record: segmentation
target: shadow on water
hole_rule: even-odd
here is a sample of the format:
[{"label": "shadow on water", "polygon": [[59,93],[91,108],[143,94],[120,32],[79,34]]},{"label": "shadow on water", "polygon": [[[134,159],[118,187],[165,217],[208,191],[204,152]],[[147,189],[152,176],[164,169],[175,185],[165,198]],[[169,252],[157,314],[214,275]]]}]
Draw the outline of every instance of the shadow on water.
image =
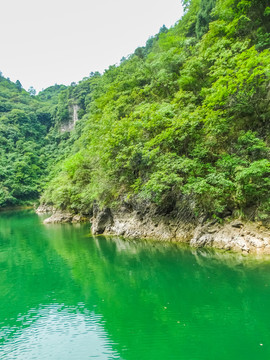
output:
[{"label": "shadow on water", "polygon": [[194,250],[178,244],[127,240],[114,237],[89,237],[89,225],[43,225],[36,214],[25,212],[0,213],[0,298],[1,304],[0,317],[3,359],[14,346],[24,342],[25,357],[13,358],[29,359],[29,344],[40,353],[38,344],[48,348],[44,353],[44,359],[50,358],[59,359],[57,351],[67,351],[63,359],[88,359],[92,357],[100,359],[240,359],[268,359],[270,355],[270,313],[266,310],[270,304],[270,262],[266,260],[208,250]]}]

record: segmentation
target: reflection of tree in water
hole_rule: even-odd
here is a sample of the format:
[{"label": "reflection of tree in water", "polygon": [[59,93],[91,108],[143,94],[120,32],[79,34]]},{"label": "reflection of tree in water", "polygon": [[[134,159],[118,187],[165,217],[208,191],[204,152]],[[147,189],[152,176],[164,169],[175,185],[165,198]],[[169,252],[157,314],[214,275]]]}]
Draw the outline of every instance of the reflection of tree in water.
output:
[{"label": "reflection of tree in water", "polygon": [[[0,269],[1,273],[0,282],[0,325],[5,324],[5,326],[21,326],[25,319],[30,323],[30,318],[35,319],[35,314],[40,306],[46,305],[55,301],[62,303],[73,297],[74,284],[68,280],[69,270],[62,260],[48,242],[48,235],[45,228],[40,226],[37,216],[32,214],[27,211],[22,212],[8,212],[0,214]],[[33,310],[30,317],[28,311]],[[66,286],[68,281],[71,286]]]},{"label": "reflection of tree in water", "polygon": [[[40,221],[36,215],[31,216],[27,213],[19,213],[11,217],[1,214],[0,219],[1,238],[0,259],[1,278],[0,283],[0,301],[5,313],[1,313],[0,322],[7,325],[5,318],[9,318],[9,326],[28,326],[25,321],[35,321],[40,308],[53,304],[59,304],[75,313],[93,313],[97,315],[101,325],[111,339],[112,345],[123,359],[181,359],[186,353],[191,358],[199,358],[203,348],[212,349],[213,354],[219,351],[221,359],[226,359],[228,355],[227,343],[231,350],[242,346],[244,358],[257,355],[246,345],[254,340],[254,334],[269,334],[269,316],[260,310],[269,303],[269,288],[263,285],[270,283],[268,264],[231,254],[211,251],[192,250],[175,244],[144,241],[134,241],[111,237],[89,237],[89,225],[60,225],[40,226]],[[210,350],[209,359],[213,357]]]},{"label": "reflection of tree in water", "polygon": [[[130,241],[112,237],[106,238],[101,236],[77,242],[79,250],[74,242],[69,248],[64,240],[61,247],[59,242],[55,243],[57,252],[69,263],[73,276],[82,286],[87,304],[91,306],[94,304],[96,313],[101,314],[105,321],[105,327],[115,343],[120,354],[129,358],[140,358],[147,359],[154,355],[158,358],[166,358],[168,349],[179,356],[184,353],[198,355],[203,347],[213,342],[220,344],[227,338],[233,346],[252,338],[254,333],[244,326],[239,337],[232,333],[231,325],[242,321],[255,329],[255,324],[259,317],[266,332],[265,322],[261,315],[254,319],[254,314],[262,304],[261,293],[254,294],[250,285],[250,278],[258,276],[258,266],[262,266],[262,262],[232,254],[210,251],[191,251],[175,244],[139,241]],[[259,271],[260,281],[269,281],[269,276],[263,271]],[[213,332],[210,337],[205,333],[208,326]],[[254,284],[258,281],[253,278]],[[200,331],[201,337],[197,338]]]}]

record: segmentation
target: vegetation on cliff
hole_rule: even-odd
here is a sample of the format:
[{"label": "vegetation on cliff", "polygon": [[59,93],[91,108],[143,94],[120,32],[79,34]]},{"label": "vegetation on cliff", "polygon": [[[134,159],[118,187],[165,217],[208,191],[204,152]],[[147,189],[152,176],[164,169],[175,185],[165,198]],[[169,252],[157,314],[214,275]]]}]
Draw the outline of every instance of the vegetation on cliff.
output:
[{"label": "vegetation on cliff", "polygon": [[23,89],[19,81],[14,83],[0,75],[0,207],[19,205],[27,203],[37,199],[42,191],[47,180],[49,172],[52,168],[55,161],[63,157],[67,149],[68,143],[67,139],[70,135],[59,133],[59,125],[61,121],[58,111],[58,94],[66,87],[57,85],[50,87],[39,94],[39,96],[32,96]]},{"label": "vegetation on cliff", "polygon": [[[245,214],[251,219],[266,219],[270,212],[269,190],[270,186],[269,118],[270,114],[270,9],[268,0],[184,0],[185,14],[181,20],[169,30],[163,27],[158,34],[127,58],[122,58],[120,66],[112,66],[102,75],[95,73],[88,78],[63,90],[59,95],[57,104],[53,105],[51,99],[27,96],[34,109],[38,101],[50,108],[51,127],[35,120],[35,126],[39,126],[40,152],[45,151],[43,140],[53,155],[57,145],[56,122],[67,119],[69,102],[76,102],[79,106],[79,121],[72,141],[64,142],[61,160],[50,176],[50,180],[41,199],[42,203],[53,204],[56,208],[89,214],[95,200],[102,206],[112,206],[123,200],[134,197],[159,204],[183,199],[191,204],[195,215],[204,214],[221,217],[230,213]],[[38,158],[29,162],[40,168],[44,165],[43,177],[31,175],[29,187],[34,190],[47,175],[49,167]],[[46,140],[52,132],[55,139],[51,143]],[[38,113],[42,108],[36,107]]]}]

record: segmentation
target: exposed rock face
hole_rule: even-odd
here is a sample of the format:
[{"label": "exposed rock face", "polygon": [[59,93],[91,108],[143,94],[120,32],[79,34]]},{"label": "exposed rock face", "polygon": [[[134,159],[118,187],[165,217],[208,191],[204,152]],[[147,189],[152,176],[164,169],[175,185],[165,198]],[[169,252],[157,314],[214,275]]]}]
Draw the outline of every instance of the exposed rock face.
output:
[{"label": "exposed rock face", "polygon": [[[189,242],[192,235],[193,225],[185,223],[176,219],[172,219],[170,220],[161,216],[157,216],[153,218],[150,218],[146,216],[140,218],[140,215],[135,212],[131,214],[118,212],[113,214],[113,219],[110,225],[105,227],[103,232],[108,233],[130,237],[139,238],[154,238],[160,240],[168,240],[172,239],[180,241]],[[95,229],[91,230],[94,231]]]},{"label": "exposed rock face", "polygon": [[51,206],[46,205],[42,204],[41,205],[40,204],[36,210],[35,208],[35,212],[38,214],[52,213],[55,212],[55,209]]},{"label": "exposed rock face", "polygon": [[[170,211],[169,206],[160,208],[154,207],[148,204],[140,204],[123,204],[122,208],[115,211],[109,211],[106,208],[106,214],[110,214],[105,222],[104,211],[94,211],[92,230],[93,235],[99,233],[114,234],[122,236],[137,238],[154,238],[160,240],[167,240],[174,239],[179,241],[190,242],[195,225],[188,209],[186,207],[186,211],[181,211],[176,214]],[[101,226],[97,226],[100,222]]]},{"label": "exposed rock face", "polygon": [[207,224],[203,226],[198,226],[195,230],[194,234],[189,244],[194,247],[210,246],[215,248],[228,250],[241,251],[247,253],[270,254],[270,231],[267,229],[262,227],[255,223],[244,223],[237,220],[237,227],[235,221],[216,225]]},{"label": "exposed rock face", "polygon": [[89,221],[89,219],[81,215],[76,215],[66,212],[55,211],[51,216],[43,221],[44,224],[61,223],[78,223],[82,222]]},{"label": "exposed rock face", "polygon": [[72,222],[73,216],[73,215],[69,213],[55,212],[53,215],[43,221],[44,224],[55,223],[67,223]]},{"label": "exposed rock face", "polygon": [[78,112],[80,109],[78,105],[74,103],[70,106],[69,107],[69,119],[61,124],[61,132],[66,132],[66,131],[70,132],[75,126],[75,125],[78,120]]},{"label": "exposed rock face", "polygon": [[[144,203],[123,203],[121,208],[114,210],[107,208],[100,210],[96,204],[93,209],[92,226],[91,230],[93,234],[111,234],[133,238],[150,239],[154,239],[166,241],[170,240],[189,243],[193,247],[197,248],[202,247],[213,247],[218,249],[238,251],[245,253],[270,254],[270,229],[253,222],[248,223],[237,219],[232,221],[226,220],[223,224],[219,224],[217,220],[208,221],[204,218],[197,220],[193,217],[192,212],[186,203],[180,204],[172,206],[171,199],[160,207],[155,206]],[[60,212],[44,205],[35,210],[39,213],[53,212],[53,215],[44,221],[44,224],[55,223],[73,223],[85,221],[89,221],[89,218],[80,215],[76,215],[66,212]]]},{"label": "exposed rock face", "polygon": [[71,212],[57,210],[52,206],[44,204],[40,204],[38,208],[34,209],[37,214],[50,214],[52,215],[43,221],[44,224],[57,223],[77,223],[89,221],[90,217],[84,216],[86,215],[77,214],[69,213]]},{"label": "exposed rock face", "polygon": [[105,208],[104,210],[100,211],[96,208],[94,210],[94,215],[92,219],[92,233],[95,234],[103,234],[106,229],[111,227],[113,224],[113,219],[111,211],[109,208]]},{"label": "exposed rock face", "polygon": [[223,224],[219,224],[216,220],[210,221],[206,224],[202,219],[201,224],[190,218],[190,211],[177,213],[161,214],[152,208],[146,208],[142,211],[132,208],[125,207],[116,211],[112,211],[108,209],[94,212],[92,231],[93,234],[113,234],[127,237],[138,238],[154,238],[160,240],[171,240],[189,243],[193,247],[213,247],[219,249],[238,251],[246,253],[266,254],[270,254],[270,231],[255,223],[245,223],[239,220],[227,221]]}]

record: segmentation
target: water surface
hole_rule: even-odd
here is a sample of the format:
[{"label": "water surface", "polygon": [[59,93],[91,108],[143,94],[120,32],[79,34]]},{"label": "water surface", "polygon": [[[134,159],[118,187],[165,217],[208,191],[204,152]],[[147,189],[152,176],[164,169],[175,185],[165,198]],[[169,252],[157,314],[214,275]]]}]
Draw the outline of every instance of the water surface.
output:
[{"label": "water surface", "polygon": [[174,244],[89,236],[89,225],[42,225],[42,219],[30,211],[0,213],[0,360],[48,360],[121,359],[125,360],[218,359],[270,359],[270,261],[220,252],[194,250]]}]

